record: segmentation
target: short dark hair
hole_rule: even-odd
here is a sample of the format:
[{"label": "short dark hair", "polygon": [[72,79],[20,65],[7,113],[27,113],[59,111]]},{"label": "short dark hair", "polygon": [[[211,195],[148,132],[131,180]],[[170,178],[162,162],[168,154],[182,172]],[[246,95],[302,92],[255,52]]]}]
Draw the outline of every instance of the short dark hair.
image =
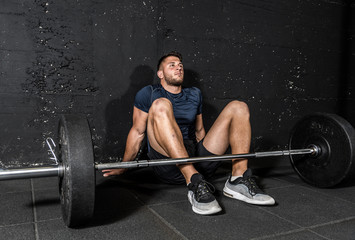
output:
[{"label": "short dark hair", "polygon": [[182,62],[182,56],[179,52],[175,51],[172,51],[162,56],[159,60],[157,66],[157,71],[158,71],[162,62],[168,57],[173,56],[178,57],[181,62]]}]

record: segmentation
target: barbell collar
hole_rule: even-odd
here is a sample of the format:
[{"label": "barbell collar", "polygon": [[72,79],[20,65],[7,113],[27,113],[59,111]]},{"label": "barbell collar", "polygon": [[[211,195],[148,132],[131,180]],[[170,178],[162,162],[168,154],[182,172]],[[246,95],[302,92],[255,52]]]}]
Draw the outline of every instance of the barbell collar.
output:
[{"label": "barbell collar", "polygon": [[271,151],[250,153],[240,154],[216,155],[203,157],[181,158],[177,158],[173,159],[169,158],[165,159],[143,160],[136,161],[122,162],[112,163],[96,164],[95,167],[98,170],[112,169],[123,168],[134,168],[156,166],[169,165],[180,164],[193,163],[209,161],[220,161],[237,159],[250,158],[275,157],[273,156],[287,156],[291,155],[318,154],[318,148],[314,144],[312,147],[305,149],[286,150],[276,151]]}]

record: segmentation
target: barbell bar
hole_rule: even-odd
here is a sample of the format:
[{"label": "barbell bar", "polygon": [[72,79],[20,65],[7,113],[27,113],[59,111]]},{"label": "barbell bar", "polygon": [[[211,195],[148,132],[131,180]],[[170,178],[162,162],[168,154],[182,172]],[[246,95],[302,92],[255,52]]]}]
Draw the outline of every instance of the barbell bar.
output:
[{"label": "barbell bar", "polygon": [[87,119],[80,115],[64,115],[60,118],[58,130],[58,146],[56,150],[57,154],[53,153],[53,148],[49,148],[59,163],[55,165],[37,167],[0,170],[0,180],[48,177],[57,176],[59,180],[59,188],[63,220],[68,227],[82,226],[93,217],[95,198],[95,170],[119,168],[131,168],[201,162],[206,161],[219,161],[243,158],[261,158],[266,157],[289,156],[293,167],[299,176],[306,182],[317,187],[333,187],[354,175],[355,171],[355,130],[347,121],[339,116],[332,114],[317,113],[305,117],[298,122],[291,131],[288,150],[223,155],[217,156],[170,159],[148,160],[143,160],[128,162],[109,163],[95,164],[94,159],[93,146],[90,129]]},{"label": "barbell bar", "polygon": [[271,151],[259,152],[240,154],[235,154],[217,155],[202,157],[178,158],[173,159],[169,158],[165,159],[145,160],[132,161],[128,162],[111,163],[101,164],[96,164],[95,167],[98,170],[110,169],[121,168],[134,168],[155,166],[170,165],[191,163],[195,163],[209,161],[221,161],[237,159],[250,158],[257,158],[270,157],[283,156],[298,155],[311,154],[315,156],[321,151],[316,145],[311,145],[310,148],[289,150]]},{"label": "barbell bar", "polygon": [[[165,159],[145,160],[141,160],[126,162],[109,163],[99,164],[94,165],[96,170],[112,169],[123,168],[135,168],[156,166],[169,165],[192,163],[202,162],[209,161],[223,161],[237,159],[248,158],[252,158],[275,157],[280,156],[301,155],[310,154],[316,157],[321,151],[319,147],[315,145],[310,145],[310,148],[289,150],[271,151],[258,152],[241,154],[235,154],[217,155],[202,157],[180,158],[175,158],[173,159],[169,158]],[[19,168],[9,169],[5,169],[0,171],[0,180],[6,180],[25,179],[32,178],[55,177],[63,177],[64,168],[62,164],[57,165],[52,165],[36,167]]]}]

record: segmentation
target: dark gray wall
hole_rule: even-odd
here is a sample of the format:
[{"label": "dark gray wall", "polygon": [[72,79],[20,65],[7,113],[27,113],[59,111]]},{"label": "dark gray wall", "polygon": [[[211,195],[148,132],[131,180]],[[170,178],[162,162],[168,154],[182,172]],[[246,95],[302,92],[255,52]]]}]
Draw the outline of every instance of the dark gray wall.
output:
[{"label": "dark gray wall", "polygon": [[344,11],[342,18],[343,24],[343,28],[342,35],[343,35],[341,48],[342,54],[342,58],[340,64],[340,78],[343,83],[343,87],[341,89],[339,93],[339,98],[341,99],[339,102],[339,114],[347,118],[347,120],[355,126],[355,86],[355,28],[355,2],[350,0],[346,1],[347,7]]},{"label": "dark gray wall", "polygon": [[[194,1],[110,1],[106,0],[86,1],[58,1],[2,0],[0,14],[0,120],[0,165],[30,165],[50,162],[47,156],[44,138],[56,136],[58,116],[63,113],[79,113],[87,115],[91,123],[97,161],[115,160],[123,155],[125,139],[131,124],[132,107],[135,94],[142,86],[158,81],[155,74],[156,62],[160,55],[171,50],[177,50],[183,53],[187,86],[197,86],[203,91],[205,124],[208,128],[226,103],[233,99],[238,99],[248,103],[252,114],[253,138],[253,150],[266,150],[286,147],[289,131],[300,116],[319,111],[339,113],[355,124],[353,105],[354,101],[354,36],[354,4],[342,0],[330,1],[321,0],[313,1],[220,1],[216,0]],[[268,166],[289,164],[283,160],[262,160],[259,164]]]},{"label": "dark gray wall", "polygon": [[1,56],[1,91],[0,95],[1,137],[0,141],[1,161],[9,165],[24,164],[24,165],[41,163],[47,160],[46,149],[44,145],[44,139],[48,137],[54,137],[56,132],[56,124],[58,115],[63,113],[76,112],[92,115],[95,108],[94,98],[99,88],[95,76],[95,69],[92,49],[93,45],[92,39],[93,35],[90,5],[83,3],[77,6],[69,1],[65,2],[49,1],[1,1],[1,36],[0,52]]}]

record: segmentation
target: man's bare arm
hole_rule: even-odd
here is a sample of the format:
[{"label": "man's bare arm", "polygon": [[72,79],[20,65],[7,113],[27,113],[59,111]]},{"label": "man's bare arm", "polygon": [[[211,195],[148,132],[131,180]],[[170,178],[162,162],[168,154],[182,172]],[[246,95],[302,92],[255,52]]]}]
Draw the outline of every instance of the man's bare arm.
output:
[{"label": "man's bare arm", "polygon": [[141,144],[145,136],[145,133],[147,125],[148,113],[138,109],[139,108],[134,107],[133,114],[133,123],[132,128],[131,128],[127,138],[124,156],[122,161],[129,161],[133,160],[136,156],[141,146]]},{"label": "man's bare arm", "polygon": [[200,114],[196,116],[196,131],[195,133],[197,142],[201,141],[205,136],[206,134],[204,127],[203,122],[202,114]]},{"label": "man's bare arm", "polygon": [[[123,162],[131,161],[135,158],[140,148],[142,142],[144,138],[147,125],[148,113],[145,112],[135,107],[134,106],[133,115],[133,123],[132,127],[129,132],[126,143],[125,152],[123,158]],[[112,175],[118,175],[123,173],[126,169],[108,169],[101,171],[104,173],[104,177],[106,177]]]}]

